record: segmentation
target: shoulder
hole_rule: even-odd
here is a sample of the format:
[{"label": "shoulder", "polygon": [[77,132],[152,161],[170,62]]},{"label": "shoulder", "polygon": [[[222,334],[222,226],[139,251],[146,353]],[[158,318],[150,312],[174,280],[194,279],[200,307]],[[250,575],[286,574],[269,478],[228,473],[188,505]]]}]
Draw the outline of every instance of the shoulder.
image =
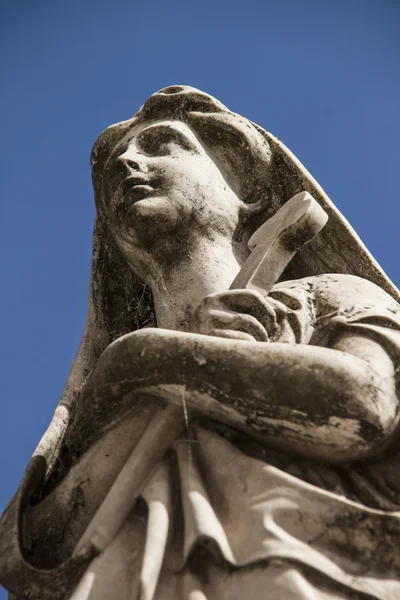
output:
[{"label": "shoulder", "polygon": [[[316,296],[347,297],[355,298],[359,302],[371,298],[391,304],[398,307],[400,306],[391,296],[376,284],[366,279],[357,276],[346,274],[327,273],[293,280],[281,281],[272,288],[272,293],[279,292],[289,292],[293,294],[301,294],[308,293]],[[359,294],[363,294],[362,298]]]},{"label": "shoulder", "polygon": [[396,312],[400,311],[400,306],[397,301],[384,290],[374,283],[366,279],[357,276],[345,274],[323,274],[308,278],[314,289],[315,295],[323,302],[324,300],[342,304],[361,308],[365,310],[381,308],[385,313],[388,309]]},{"label": "shoulder", "polygon": [[385,316],[400,322],[400,305],[396,300],[381,288],[372,282],[363,278],[346,274],[335,274],[331,273],[302,278],[297,280],[284,281],[275,285],[270,294],[281,299],[285,297],[314,303],[317,314],[325,314],[336,311],[344,316],[350,317],[366,317],[372,315],[377,315]]}]

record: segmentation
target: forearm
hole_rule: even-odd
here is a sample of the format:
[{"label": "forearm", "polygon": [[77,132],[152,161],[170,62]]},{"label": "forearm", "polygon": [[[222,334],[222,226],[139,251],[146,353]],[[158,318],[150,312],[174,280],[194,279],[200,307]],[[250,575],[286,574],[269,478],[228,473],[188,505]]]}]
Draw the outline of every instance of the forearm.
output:
[{"label": "forearm", "polygon": [[183,395],[194,411],[220,420],[234,423],[271,444],[300,454],[333,460],[343,460],[371,455],[382,447],[394,426],[397,400],[390,391],[390,385],[383,389],[366,361],[338,350],[302,345],[255,343],[241,342],[196,334],[188,334],[164,330],[149,329],[126,336],[111,345],[101,357],[81,406],[82,412],[102,410],[107,418],[106,405],[112,407],[114,419],[120,406],[123,411],[143,393],[181,403]]},{"label": "forearm", "polygon": [[[218,399],[220,403],[233,408],[243,417],[245,425],[260,434],[270,445],[306,456],[335,461],[352,460],[375,456],[385,448],[397,423],[397,413],[398,399],[396,393],[392,366],[389,357],[385,354],[386,361],[372,361],[379,368],[373,369],[370,361],[342,350],[312,346],[274,343],[270,344],[251,344],[251,348],[242,348],[247,357],[238,358],[235,352],[230,353],[234,363],[220,380],[220,389],[230,380],[237,381],[231,387],[231,393],[220,394]],[[362,340],[368,350],[359,353],[378,359],[384,351],[373,342]],[[340,345],[345,349],[348,344],[344,342]]]}]

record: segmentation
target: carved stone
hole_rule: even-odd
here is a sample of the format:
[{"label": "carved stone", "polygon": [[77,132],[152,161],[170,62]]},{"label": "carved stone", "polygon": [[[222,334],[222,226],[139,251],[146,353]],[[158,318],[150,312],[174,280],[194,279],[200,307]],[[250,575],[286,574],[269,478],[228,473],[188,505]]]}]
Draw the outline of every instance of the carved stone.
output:
[{"label": "carved stone", "polygon": [[79,351],[49,427],[29,463],[18,491],[4,512],[0,526],[0,580],[16,600],[243,600],[310,600],[355,599],[398,600],[400,596],[400,511],[399,399],[396,385],[400,359],[400,294],[314,179],[282,143],[263,129],[231,111],[209,95],[187,86],[172,86],[152,95],[131,119],[106,128],[95,143],[91,159],[97,215],[94,231],[91,287],[87,322]]}]

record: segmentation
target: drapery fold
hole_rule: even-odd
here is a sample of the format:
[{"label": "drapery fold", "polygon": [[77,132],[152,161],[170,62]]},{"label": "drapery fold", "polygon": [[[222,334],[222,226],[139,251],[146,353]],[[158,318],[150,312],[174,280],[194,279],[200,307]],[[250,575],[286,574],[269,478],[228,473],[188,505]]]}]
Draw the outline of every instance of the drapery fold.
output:
[{"label": "drapery fold", "polygon": [[[249,457],[219,435],[198,426],[193,431],[194,439],[186,443],[179,441],[174,449],[179,471],[180,486],[174,489],[171,473],[166,460],[157,470],[142,495],[149,509],[146,528],[143,532],[144,551],[141,560],[136,562],[140,577],[131,572],[132,581],[140,581],[125,599],[156,600],[178,598],[184,600],[237,598],[226,594],[233,584],[223,573],[230,570],[237,582],[237,590],[241,590],[240,577],[246,579],[249,569],[256,569],[258,578],[265,579],[266,587],[272,573],[278,595],[280,580],[283,589],[297,590],[293,598],[353,598],[352,594],[379,600],[398,600],[400,596],[400,557],[388,574],[383,556],[396,555],[395,541],[400,535],[400,512],[391,513],[369,508],[303,481],[279,469]],[[202,548],[200,574],[192,567],[191,556],[198,552]],[[183,535],[178,548],[173,528],[183,526]],[[262,585],[253,599],[268,598]],[[376,550],[376,539],[380,540],[381,561]],[[315,595],[298,595],[308,587]],[[132,548],[138,543],[136,533]],[[120,531],[121,542],[126,533]],[[135,522],[134,515],[128,527]]]}]

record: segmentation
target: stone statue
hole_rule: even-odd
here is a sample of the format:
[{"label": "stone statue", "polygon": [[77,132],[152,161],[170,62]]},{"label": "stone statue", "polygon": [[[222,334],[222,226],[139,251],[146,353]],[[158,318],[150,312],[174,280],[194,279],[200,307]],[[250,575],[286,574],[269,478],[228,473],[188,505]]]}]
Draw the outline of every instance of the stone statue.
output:
[{"label": "stone statue", "polygon": [[[0,532],[0,579],[14,600],[162,600],[241,600],[400,599],[400,496],[397,374],[400,362],[400,295],[318,184],[282,143],[258,126],[232,112],[211,96],[189,87],[173,85],[151,96],[133,118],[107,128],[96,141],[91,157],[97,216],[94,231],[89,311],[83,339],[53,420],[29,463],[19,489],[3,515]],[[304,225],[325,214],[329,217],[305,242]],[[287,226],[292,206],[308,209]],[[263,249],[250,267],[249,246]]]}]

